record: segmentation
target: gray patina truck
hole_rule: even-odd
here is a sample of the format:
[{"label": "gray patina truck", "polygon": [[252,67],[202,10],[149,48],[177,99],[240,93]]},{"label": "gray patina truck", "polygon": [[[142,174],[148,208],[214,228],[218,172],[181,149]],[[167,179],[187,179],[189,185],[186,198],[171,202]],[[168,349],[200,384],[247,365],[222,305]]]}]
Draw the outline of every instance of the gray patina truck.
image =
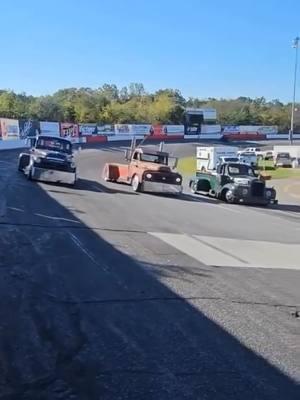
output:
[{"label": "gray patina truck", "polygon": [[42,135],[32,140],[32,145],[30,149],[20,154],[18,162],[18,170],[24,173],[29,180],[37,180],[56,183],[63,183],[71,185],[75,185],[77,178],[77,170],[72,147],[72,143],[68,140],[63,138]]}]

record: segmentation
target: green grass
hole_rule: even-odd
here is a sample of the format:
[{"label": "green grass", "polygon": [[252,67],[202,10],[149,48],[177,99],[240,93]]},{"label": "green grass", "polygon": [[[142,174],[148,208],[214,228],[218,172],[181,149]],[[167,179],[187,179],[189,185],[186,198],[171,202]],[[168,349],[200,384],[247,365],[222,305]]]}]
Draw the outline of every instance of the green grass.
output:
[{"label": "green grass", "polygon": [[[272,161],[267,160],[267,161],[261,160],[263,161],[259,161],[259,169],[261,173],[270,176],[274,179],[300,178],[300,169],[286,168],[279,168],[275,169]],[[186,157],[179,159],[177,168],[179,172],[184,176],[193,176],[196,172],[196,158],[193,156],[189,157]]]},{"label": "green grass", "polygon": [[274,179],[279,179],[296,178],[300,178],[300,169],[290,168],[275,168],[272,160],[260,160],[258,166],[259,164],[259,169],[262,174],[265,174],[270,176]]},{"label": "green grass", "polygon": [[179,159],[177,168],[180,173],[184,176],[188,176],[193,175],[196,173],[196,158],[192,156],[193,157],[186,157]]}]

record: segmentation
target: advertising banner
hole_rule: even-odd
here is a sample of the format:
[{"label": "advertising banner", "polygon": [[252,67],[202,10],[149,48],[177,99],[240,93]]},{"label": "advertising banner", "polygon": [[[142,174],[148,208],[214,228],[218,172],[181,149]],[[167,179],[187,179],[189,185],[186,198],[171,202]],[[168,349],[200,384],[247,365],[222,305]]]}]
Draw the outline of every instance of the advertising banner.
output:
[{"label": "advertising banner", "polygon": [[60,136],[60,127],[58,122],[54,122],[42,121],[40,123],[40,128],[41,134],[45,135],[54,136]]},{"label": "advertising banner", "polygon": [[61,123],[60,126],[60,133],[61,137],[69,139],[77,139],[79,136],[79,128],[77,124],[71,123]]},{"label": "advertising banner", "polygon": [[97,127],[97,134],[100,135],[104,135],[108,136],[115,135],[115,128],[113,124],[104,124],[102,125],[98,124]]},{"label": "advertising banner", "polygon": [[258,132],[262,134],[277,134],[278,132],[278,126],[262,126],[258,128]]},{"label": "advertising banner", "polygon": [[135,124],[131,125],[131,131],[133,135],[140,136],[144,136],[149,135],[151,127],[151,125],[149,124]]},{"label": "advertising banner", "polygon": [[150,131],[149,138],[166,140],[171,139],[183,138],[184,136],[184,126],[182,125],[165,125],[157,124],[151,126]]},{"label": "advertising banner", "polygon": [[276,126],[268,126],[248,125],[243,125],[237,126],[227,125],[223,127],[223,130],[224,134],[228,134],[233,133],[235,134],[239,132],[243,134],[248,133],[257,133],[265,135],[266,134],[274,134],[278,133],[278,127]]},{"label": "advertising banner", "polygon": [[40,124],[41,123],[37,120],[19,120],[20,138],[22,139],[31,138],[35,137],[41,133]]},{"label": "advertising banner", "polygon": [[240,131],[240,127],[238,126],[230,125],[227,125],[223,126],[223,132],[224,134],[229,133],[239,133]]},{"label": "advertising banner", "polygon": [[137,136],[144,136],[149,135],[151,127],[151,125],[149,124],[116,124],[115,127],[115,133],[116,135]]},{"label": "advertising banner", "polygon": [[1,136],[2,140],[15,140],[20,138],[19,135],[19,122],[20,121],[12,119],[2,118],[0,119],[1,131]]},{"label": "advertising banner", "polygon": [[128,137],[131,133],[131,129],[129,124],[115,124],[115,134],[118,135],[128,135]]},{"label": "advertising banner", "polygon": [[221,126],[219,125],[202,125],[201,128],[201,134],[216,134],[221,132]]},{"label": "advertising banner", "polygon": [[97,134],[97,125],[94,123],[91,123],[87,124],[80,124],[79,127],[79,134],[83,136],[86,136],[93,135]]},{"label": "advertising banner", "polygon": [[163,132],[168,136],[170,136],[183,137],[184,133],[184,125],[164,125],[163,128]]}]

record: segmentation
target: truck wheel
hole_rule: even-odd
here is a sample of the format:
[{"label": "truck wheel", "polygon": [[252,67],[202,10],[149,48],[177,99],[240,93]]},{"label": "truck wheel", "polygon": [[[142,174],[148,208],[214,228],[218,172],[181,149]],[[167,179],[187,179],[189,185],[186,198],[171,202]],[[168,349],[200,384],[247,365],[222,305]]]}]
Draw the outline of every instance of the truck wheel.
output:
[{"label": "truck wheel", "polygon": [[190,189],[191,193],[196,194],[197,192],[197,182],[196,182],[192,180],[191,180],[189,184]]},{"label": "truck wheel", "polygon": [[134,175],[134,176],[131,183],[133,191],[135,192],[139,192],[141,188],[141,185],[140,184],[138,175]]},{"label": "truck wheel", "polygon": [[225,196],[225,200],[226,202],[231,204],[234,203],[234,198],[233,194],[231,190],[227,190],[225,193],[224,198]]}]

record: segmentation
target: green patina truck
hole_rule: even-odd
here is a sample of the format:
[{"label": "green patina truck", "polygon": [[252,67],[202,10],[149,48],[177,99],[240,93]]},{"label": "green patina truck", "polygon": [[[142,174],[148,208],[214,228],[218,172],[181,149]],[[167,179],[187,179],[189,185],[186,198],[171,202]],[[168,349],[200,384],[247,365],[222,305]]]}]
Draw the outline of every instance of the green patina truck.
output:
[{"label": "green patina truck", "polygon": [[276,196],[276,192],[274,188],[267,188],[263,177],[258,176],[252,167],[243,163],[233,162],[227,163],[219,163],[214,171],[197,171],[195,179],[191,180],[189,183],[190,188],[193,193],[204,194],[212,196],[230,203],[238,203],[262,205],[266,206],[270,204],[277,204]]}]

